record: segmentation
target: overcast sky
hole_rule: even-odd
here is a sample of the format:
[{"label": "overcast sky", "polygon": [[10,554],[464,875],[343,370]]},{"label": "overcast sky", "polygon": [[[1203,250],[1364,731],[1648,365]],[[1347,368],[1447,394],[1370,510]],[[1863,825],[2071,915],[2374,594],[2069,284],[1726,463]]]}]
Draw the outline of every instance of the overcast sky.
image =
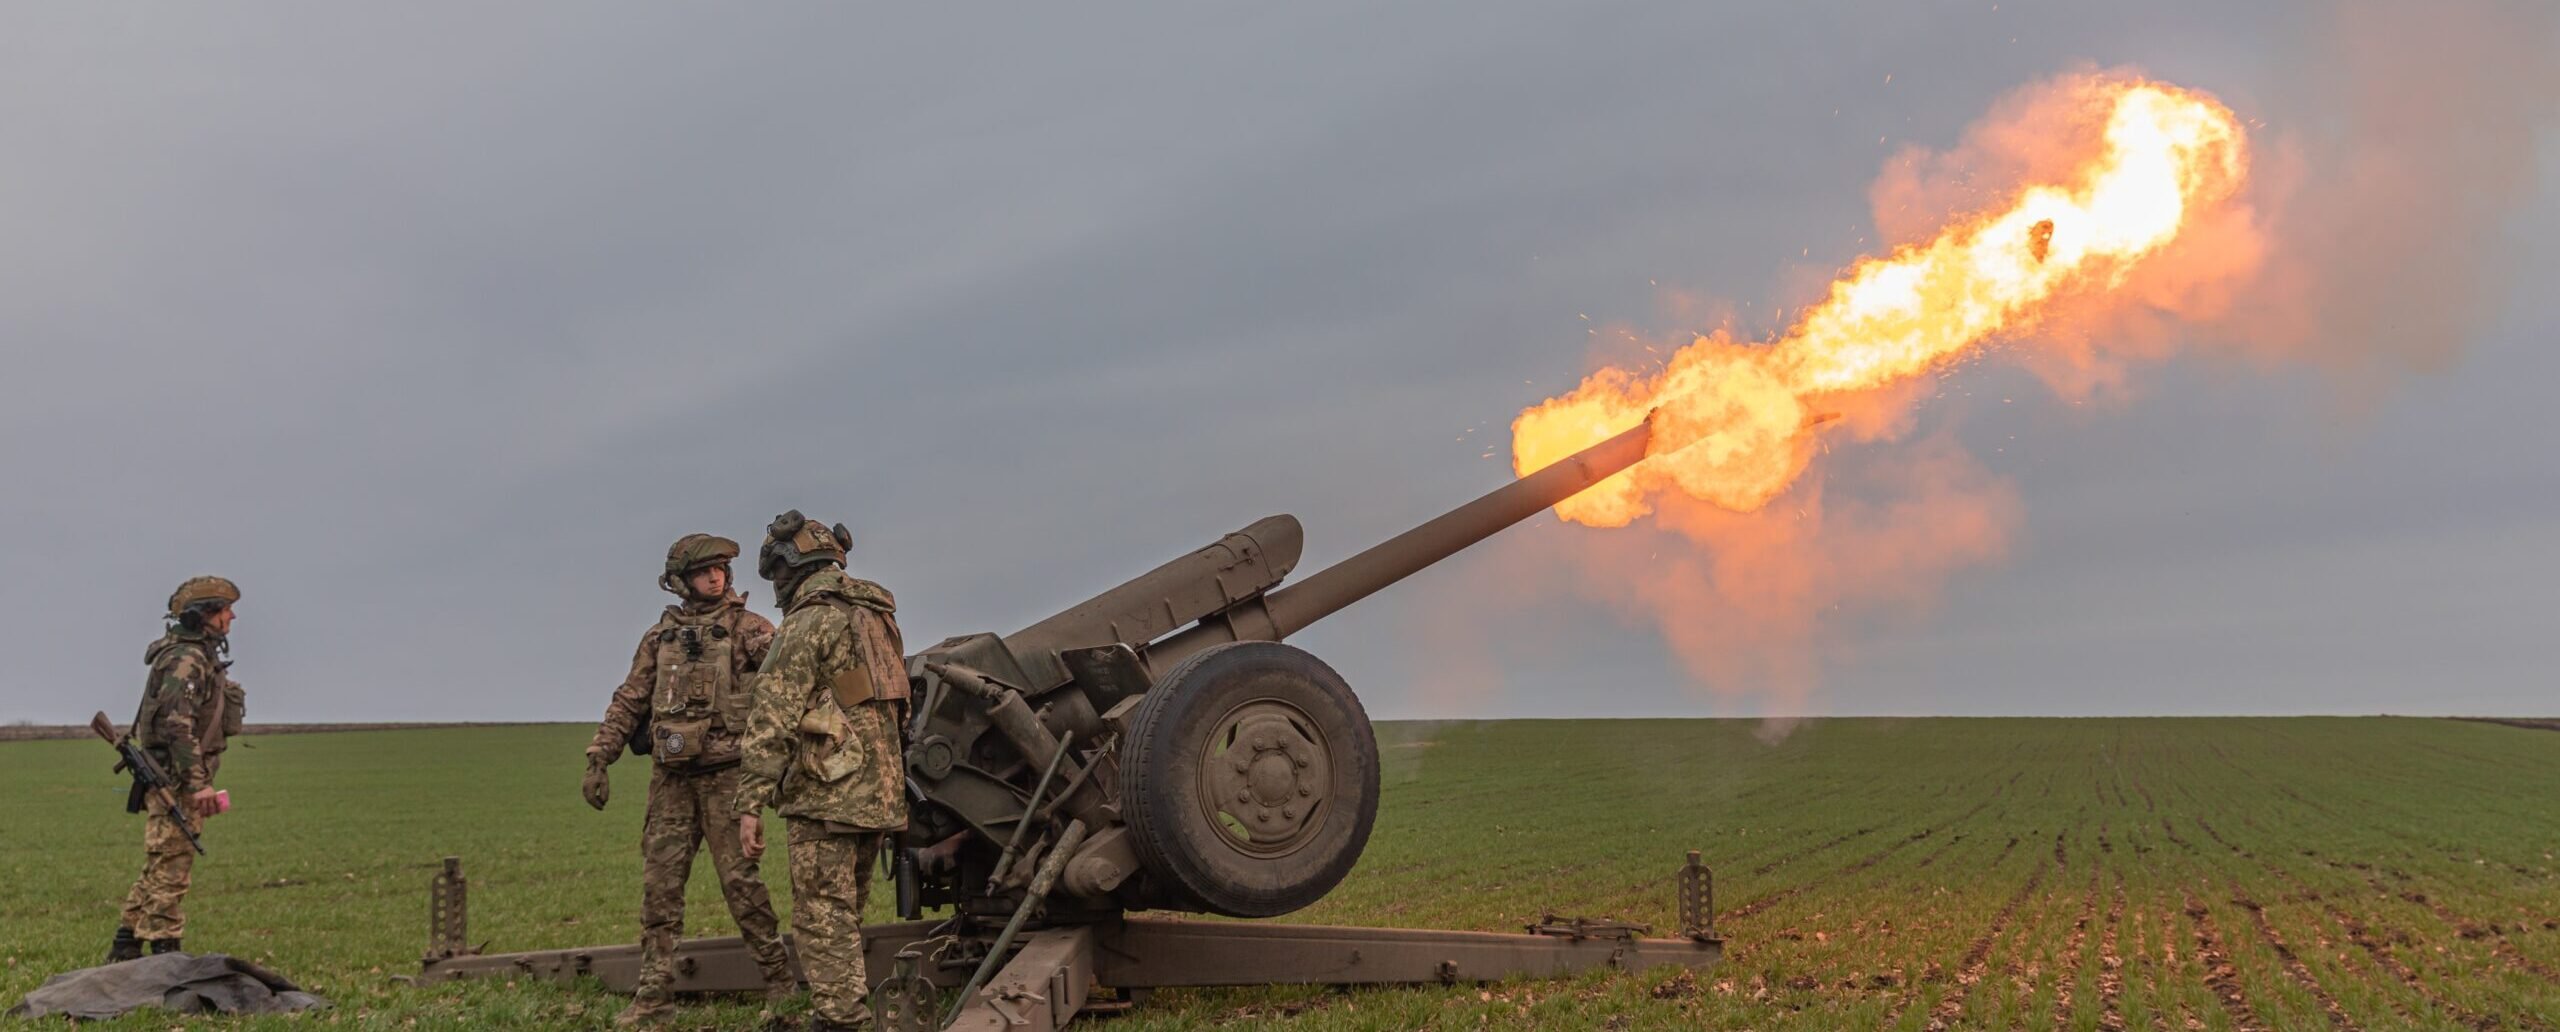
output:
[{"label": "overcast sky", "polygon": [[[0,43],[0,675],[0,721],[129,715],[166,594],[187,575],[218,571],[245,587],[234,652],[255,720],[593,719],[664,597],[651,584],[667,543],[697,529],[746,540],[786,506],[852,526],[856,570],[896,591],[910,642],[1017,627],[1270,512],[1303,519],[1309,571],[1505,481],[1508,419],[1588,372],[1594,321],[1680,333],[1667,297],[1705,298],[1750,332],[1875,245],[1867,188],[1902,147],[1946,148],[2008,90],[2076,68],[2127,65],[2217,94],[2273,136],[2339,118],[2320,81],[2332,5],[2002,3],[1027,6],[1011,8],[525,4],[14,5]],[[2458,250],[2505,273],[2423,370],[2348,387],[2319,367],[2192,359],[2144,369],[2120,403],[2074,407],[1994,362],[1926,411],[2018,491],[2021,524],[2002,559],[1958,571],[1923,602],[1848,615],[1826,629],[1810,713],[2552,712],[2560,709],[2560,469],[2549,399],[2560,374],[2560,156],[2545,109],[2522,124],[2482,119],[2536,159]],[[1305,633],[1382,717],[1763,714],[1767,697],[1694,685],[1648,623],[1587,603],[1516,605],[1469,555]],[[1475,626],[1491,655],[1442,656],[1448,622]],[[1490,671],[1474,691],[1419,688],[1452,663]],[[1540,519],[1495,546],[1588,531]]]}]

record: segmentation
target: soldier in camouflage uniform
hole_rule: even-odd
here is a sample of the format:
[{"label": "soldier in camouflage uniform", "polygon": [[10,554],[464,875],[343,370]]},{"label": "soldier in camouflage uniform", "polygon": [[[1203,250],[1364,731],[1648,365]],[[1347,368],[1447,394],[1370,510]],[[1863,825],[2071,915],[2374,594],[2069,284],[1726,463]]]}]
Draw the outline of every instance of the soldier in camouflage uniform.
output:
[{"label": "soldier in camouflage uniform", "polygon": [[740,552],[736,542],[706,533],[681,537],[669,550],[659,586],[682,597],[645,634],[588,747],[583,792],[590,805],[602,810],[611,794],[607,768],[630,746],[655,757],[644,824],[641,962],[635,999],[615,1020],[622,1027],[663,1022],[675,1012],[670,996],[673,948],[682,933],[686,882],[706,838],[724,896],[746,945],[764,974],[769,999],[778,1003],[797,995],[797,983],[756,858],[743,854],[733,833],[741,738],[746,726],[747,683],[775,638],[771,623],[745,607],[745,596],[730,592],[730,563]]},{"label": "soldier in camouflage uniform", "polygon": [[753,857],[764,850],[761,810],[776,807],[787,821],[787,852],[794,894],[792,924],[812,996],[812,1032],[858,1027],[871,1018],[863,1003],[868,987],[860,927],[872,866],[890,834],[905,828],[907,817],[902,732],[909,691],[891,594],[879,585],[849,577],[841,567],[851,538],[843,526],[825,527],[794,510],[774,520],[760,553],[759,572],[774,583],[786,616],[752,694],[736,805],[742,849]]},{"label": "soldier in camouflage uniform", "polygon": [[[240,733],[245,707],[244,689],[228,677],[228,635],[240,593],[235,584],[221,577],[203,576],[186,580],[168,599],[166,632],[145,651],[149,672],[131,732],[135,741],[177,784],[177,804],[192,809],[199,819],[215,812],[214,779],[230,736]],[[107,959],[109,963],[141,957],[146,945],[152,954],[180,951],[184,924],[183,900],[191,884],[194,851],[160,794],[141,794],[138,787],[127,809],[146,812],[143,870],[129,893]]]}]

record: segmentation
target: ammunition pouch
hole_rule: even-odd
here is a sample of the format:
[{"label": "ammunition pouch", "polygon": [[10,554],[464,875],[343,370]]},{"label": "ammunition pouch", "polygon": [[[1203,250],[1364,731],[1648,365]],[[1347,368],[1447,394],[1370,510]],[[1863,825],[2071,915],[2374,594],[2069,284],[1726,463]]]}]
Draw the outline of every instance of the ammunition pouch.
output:
[{"label": "ammunition pouch", "polygon": [[245,720],[245,690],[240,684],[225,678],[222,690],[224,701],[221,724],[222,733],[225,738],[241,735]]},{"label": "ammunition pouch", "polygon": [[853,728],[843,709],[837,706],[821,704],[810,709],[802,718],[796,730],[798,738],[796,757],[803,774],[821,783],[831,784],[844,780],[859,771],[865,758],[860,744],[853,741]]},{"label": "ammunition pouch", "polygon": [[712,744],[712,717],[691,717],[691,720],[653,720],[650,724],[650,754],[668,766],[699,766]]}]

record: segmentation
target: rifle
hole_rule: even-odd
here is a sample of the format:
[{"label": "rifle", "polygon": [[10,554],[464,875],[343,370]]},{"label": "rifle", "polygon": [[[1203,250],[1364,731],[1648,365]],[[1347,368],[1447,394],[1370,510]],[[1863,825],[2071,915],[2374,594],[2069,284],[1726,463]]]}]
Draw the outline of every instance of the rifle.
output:
[{"label": "rifle", "polygon": [[97,712],[89,725],[92,731],[117,749],[121,759],[113,772],[131,772],[138,790],[158,795],[172,821],[198,855],[206,853],[187,804],[177,793],[177,784],[149,755],[134,742],[130,734],[119,736],[106,714]]}]

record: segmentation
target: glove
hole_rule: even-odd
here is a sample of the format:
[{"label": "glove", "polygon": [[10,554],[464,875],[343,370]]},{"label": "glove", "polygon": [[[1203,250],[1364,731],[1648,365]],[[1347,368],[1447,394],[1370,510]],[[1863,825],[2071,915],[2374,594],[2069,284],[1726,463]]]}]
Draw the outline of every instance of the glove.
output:
[{"label": "glove", "polygon": [[589,805],[599,811],[605,808],[610,796],[610,779],[606,766],[599,762],[590,761],[582,782],[582,794]]}]

